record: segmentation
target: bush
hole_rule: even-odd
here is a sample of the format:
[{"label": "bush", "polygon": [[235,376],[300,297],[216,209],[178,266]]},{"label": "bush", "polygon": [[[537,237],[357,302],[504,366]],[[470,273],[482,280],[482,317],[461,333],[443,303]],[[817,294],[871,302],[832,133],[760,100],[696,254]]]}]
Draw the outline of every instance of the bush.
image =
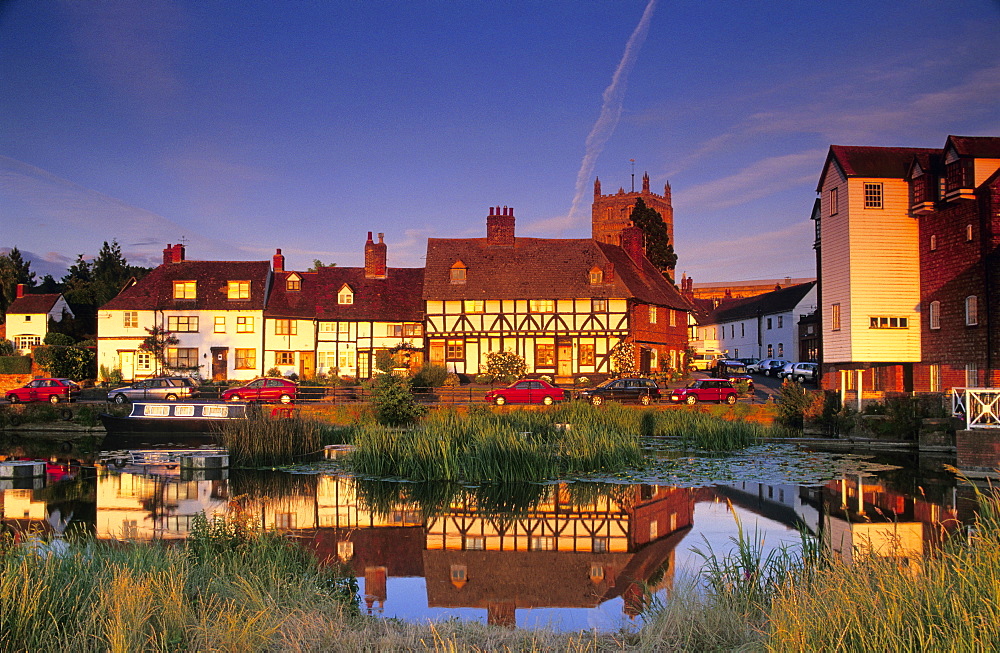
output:
[{"label": "bush", "polygon": [[43,344],[47,345],[66,346],[74,345],[74,339],[70,336],[62,333],[54,332],[49,332],[44,336]]},{"label": "bush", "polygon": [[433,388],[443,386],[448,376],[448,369],[444,366],[431,363],[425,363],[411,381],[412,387],[417,388]]},{"label": "bush", "polygon": [[0,337],[0,356],[12,356],[14,353],[14,348],[13,343],[9,340]]},{"label": "bush", "polygon": [[525,360],[522,356],[510,351],[495,351],[487,353],[486,357],[485,374],[492,376],[494,381],[505,384],[510,383],[524,376],[527,368]]},{"label": "bush", "polygon": [[0,374],[31,374],[31,364],[32,360],[30,356],[20,356],[4,355],[0,357]]},{"label": "bush", "polygon": [[96,356],[92,350],[74,346],[45,345],[34,348],[34,353],[36,361],[50,376],[61,378],[68,378],[76,380],[91,379],[96,376]]},{"label": "bush", "polygon": [[389,374],[381,374],[372,381],[372,397],[371,401],[378,423],[389,426],[401,426],[410,424],[416,421],[426,412],[426,408],[416,403],[408,380]]}]

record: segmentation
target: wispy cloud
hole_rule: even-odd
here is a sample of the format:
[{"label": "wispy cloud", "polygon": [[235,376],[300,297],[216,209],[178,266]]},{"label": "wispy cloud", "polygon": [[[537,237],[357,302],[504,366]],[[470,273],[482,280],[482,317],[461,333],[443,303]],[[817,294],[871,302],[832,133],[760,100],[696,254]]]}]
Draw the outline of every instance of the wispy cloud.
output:
[{"label": "wispy cloud", "polygon": [[757,199],[806,183],[814,183],[827,151],[818,149],[760,160],[732,175],[684,189],[674,194],[674,205],[681,210],[711,211],[735,206]]},{"label": "wispy cloud", "polygon": [[680,242],[678,250],[682,255],[677,269],[690,277],[706,281],[722,279],[747,279],[747,252],[761,252],[773,250],[775,243],[781,243],[782,256],[754,265],[752,269],[758,272],[757,278],[808,277],[815,276],[815,259],[811,246],[814,226],[810,220],[803,220],[777,230],[762,232],[754,232],[737,238],[700,239],[695,242]]},{"label": "wispy cloud", "polygon": [[596,161],[613,133],[620,119],[629,74],[637,58],[639,50],[646,38],[655,6],[657,0],[649,0],[642,17],[628,40],[622,57],[612,77],[612,81],[603,94],[603,102],[600,114],[586,140],[585,153],[577,176],[575,193],[572,205],[566,219],[567,226],[572,226],[579,217],[579,212],[585,198],[588,186],[593,175]]}]

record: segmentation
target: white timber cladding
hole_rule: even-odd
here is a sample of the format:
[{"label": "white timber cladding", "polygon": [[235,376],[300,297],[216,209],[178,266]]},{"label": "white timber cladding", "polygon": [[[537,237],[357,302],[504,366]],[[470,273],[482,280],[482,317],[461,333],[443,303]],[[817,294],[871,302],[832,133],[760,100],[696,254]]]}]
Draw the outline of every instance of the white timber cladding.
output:
[{"label": "white timber cladding", "polygon": [[[622,297],[596,301],[589,298],[551,300],[552,312],[532,311],[531,300],[426,301],[426,337],[431,363],[444,364],[452,371],[470,374],[480,373],[488,352],[509,350],[525,358],[529,372],[581,374],[611,372],[608,352],[629,332],[628,301]],[[540,353],[543,359],[535,360]]]},{"label": "white timber cladding", "polygon": [[974,160],[973,171],[975,186],[977,189],[981,185],[1000,168],[1000,159],[992,159],[978,158]]},{"label": "white timber cladding", "polygon": [[[823,281],[823,328],[824,360],[828,362],[915,362],[920,361],[918,222],[908,214],[909,195],[907,183],[902,179],[880,178],[844,178],[832,163],[823,187],[821,211],[821,277]],[[865,208],[865,183],[879,183],[882,189],[882,208]],[[887,329],[870,328],[872,317],[906,318],[909,328]],[[839,187],[837,213],[831,213],[829,189]],[[833,305],[840,305],[840,330],[833,329]]]}]

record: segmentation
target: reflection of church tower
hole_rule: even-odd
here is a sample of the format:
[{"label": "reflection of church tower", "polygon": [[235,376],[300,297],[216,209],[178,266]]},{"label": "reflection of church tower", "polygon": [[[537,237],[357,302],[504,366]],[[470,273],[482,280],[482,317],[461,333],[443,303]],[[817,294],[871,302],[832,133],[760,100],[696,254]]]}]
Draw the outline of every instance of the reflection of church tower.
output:
[{"label": "reflection of church tower", "polygon": [[670,245],[674,246],[673,224],[674,220],[670,184],[665,184],[663,196],[651,192],[648,173],[643,174],[641,191],[626,192],[620,187],[616,194],[601,195],[601,184],[599,179],[595,179],[594,188],[594,199],[592,207],[592,238],[600,242],[621,245],[621,231],[632,224],[630,216],[637,199],[641,198],[646,206],[659,212],[665,224]]},{"label": "reflection of church tower", "polygon": [[368,614],[381,613],[384,609],[384,604],[387,597],[387,568],[383,566],[365,568],[365,592],[364,599]]}]

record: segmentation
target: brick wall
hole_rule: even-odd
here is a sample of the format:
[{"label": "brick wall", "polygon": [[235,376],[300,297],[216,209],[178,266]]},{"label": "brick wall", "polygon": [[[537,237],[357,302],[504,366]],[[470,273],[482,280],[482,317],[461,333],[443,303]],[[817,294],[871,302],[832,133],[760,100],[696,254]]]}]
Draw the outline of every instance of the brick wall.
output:
[{"label": "brick wall", "polygon": [[971,429],[956,431],[956,465],[961,470],[974,470],[991,471],[1000,468],[1000,430],[990,429]]},{"label": "brick wall", "polygon": [[33,378],[33,374],[4,374],[0,376],[0,394],[6,393],[6,391],[24,386],[29,381]]}]

